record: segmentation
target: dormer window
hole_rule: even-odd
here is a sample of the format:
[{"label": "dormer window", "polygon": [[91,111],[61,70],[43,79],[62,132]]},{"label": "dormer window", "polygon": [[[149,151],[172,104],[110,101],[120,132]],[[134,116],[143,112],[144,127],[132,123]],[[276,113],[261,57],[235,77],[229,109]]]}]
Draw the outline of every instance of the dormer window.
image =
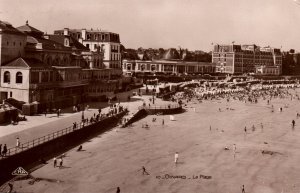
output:
[{"label": "dormer window", "polygon": [[64,45],[68,47],[69,45],[69,41],[66,37],[65,39],[64,43],[65,41]]}]

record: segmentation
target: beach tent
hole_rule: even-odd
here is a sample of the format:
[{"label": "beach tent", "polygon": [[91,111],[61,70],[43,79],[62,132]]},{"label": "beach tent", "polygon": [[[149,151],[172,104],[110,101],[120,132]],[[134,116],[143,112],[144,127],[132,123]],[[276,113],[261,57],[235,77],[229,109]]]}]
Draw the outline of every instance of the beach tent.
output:
[{"label": "beach tent", "polygon": [[170,119],[171,121],[175,121],[175,117],[172,115],[170,115]]}]

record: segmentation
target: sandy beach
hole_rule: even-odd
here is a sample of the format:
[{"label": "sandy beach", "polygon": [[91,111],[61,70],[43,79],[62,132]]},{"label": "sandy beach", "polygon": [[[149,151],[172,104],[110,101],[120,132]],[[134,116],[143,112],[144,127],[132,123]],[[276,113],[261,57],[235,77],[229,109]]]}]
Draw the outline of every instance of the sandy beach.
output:
[{"label": "sandy beach", "polygon": [[[116,192],[118,186],[122,192],[135,193],[146,192],[187,193],[191,192],[223,193],[242,192],[241,186],[245,184],[245,191],[255,193],[273,193],[278,192],[291,193],[300,192],[300,155],[299,151],[300,121],[296,117],[299,107],[299,101],[295,99],[272,99],[269,106],[266,101],[260,99],[257,104],[244,103],[240,101],[231,100],[227,103],[225,99],[199,102],[193,101],[188,104],[185,113],[175,115],[175,121],[170,121],[169,116],[150,116],[135,123],[131,127],[123,128],[115,128],[83,144],[83,151],[78,152],[74,149],[66,153],[64,160],[64,168],[54,168],[52,159],[48,163],[31,173],[31,175],[41,179],[30,185],[30,179],[26,180],[14,181],[14,188],[17,192],[56,193],[64,192],[85,193],[99,192],[104,193]],[[179,152],[179,163],[174,163],[174,153]],[[142,165],[150,175],[142,175]],[[263,154],[261,150],[272,152],[272,154]],[[293,129],[291,123],[294,118],[296,125]],[[282,112],[278,112],[278,108],[286,106]],[[141,128],[146,122],[150,128]],[[271,112],[271,105],[274,105],[275,112]],[[236,144],[235,154],[232,145]],[[246,126],[248,133],[243,132]],[[151,121],[155,117],[157,122]],[[161,124],[164,118],[164,125]]]}]

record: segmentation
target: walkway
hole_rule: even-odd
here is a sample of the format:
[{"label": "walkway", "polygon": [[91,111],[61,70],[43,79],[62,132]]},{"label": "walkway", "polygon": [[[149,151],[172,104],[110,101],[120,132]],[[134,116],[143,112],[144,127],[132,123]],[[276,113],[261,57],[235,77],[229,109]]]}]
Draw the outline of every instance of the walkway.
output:
[{"label": "walkway", "polygon": [[[46,135],[60,130],[70,126],[75,122],[80,122],[81,120],[82,112],[71,113],[69,109],[62,109],[62,115],[58,118],[56,114],[47,114],[46,118],[43,114],[32,116],[27,116],[28,121],[19,122],[19,125],[14,125],[0,126],[0,144],[7,144],[8,148],[12,147],[16,145],[16,138],[19,137],[20,139],[20,143],[24,143],[32,140]],[[108,103],[89,103],[90,109],[84,111],[84,117],[89,118],[94,115],[98,113],[98,108],[101,107],[102,109],[101,111],[105,113],[108,112]],[[127,107],[129,111],[133,111],[137,110],[142,103],[140,98],[135,97],[129,102],[121,102],[122,107]]]}]

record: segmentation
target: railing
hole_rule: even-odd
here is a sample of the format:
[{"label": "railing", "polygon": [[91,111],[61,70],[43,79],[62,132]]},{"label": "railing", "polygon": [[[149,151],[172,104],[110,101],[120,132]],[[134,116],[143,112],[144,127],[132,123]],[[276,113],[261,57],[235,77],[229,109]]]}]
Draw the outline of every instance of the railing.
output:
[{"label": "railing", "polygon": [[181,107],[181,105],[177,104],[170,104],[168,105],[163,105],[159,106],[153,105],[148,106],[150,105],[146,106],[148,105],[138,107],[139,110],[144,109],[149,110],[147,109],[151,110],[154,109],[152,110],[157,109],[176,109]]},{"label": "railing", "polygon": [[[5,158],[16,154],[29,149],[47,142],[75,131],[81,129],[83,129],[88,126],[91,125],[95,124],[108,118],[113,117],[111,116],[107,117],[103,117],[98,120],[100,121],[89,122],[91,121],[82,122],[78,123],[76,128],[73,128],[73,126],[68,127],[63,129],[49,134],[38,138],[31,141],[26,142],[19,145],[21,146],[18,147],[12,147],[8,149],[6,154],[1,156],[0,159],[0,160]],[[125,110],[121,111],[117,114],[114,115],[116,115],[121,114],[119,113],[125,112],[123,111]]]},{"label": "railing", "polygon": [[49,88],[56,87],[57,83],[55,82],[42,82],[40,83],[30,83],[29,86],[30,89],[44,89]]},{"label": "railing", "polygon": [[64,87],[80,85],[88,84],[89,80],[84,80],[70,81],[64,80],[66,81],[61,81],[47,82],[43,82],[39,83],[29,84],[29,88],[32,89],[43,89],[55,87]]}]

